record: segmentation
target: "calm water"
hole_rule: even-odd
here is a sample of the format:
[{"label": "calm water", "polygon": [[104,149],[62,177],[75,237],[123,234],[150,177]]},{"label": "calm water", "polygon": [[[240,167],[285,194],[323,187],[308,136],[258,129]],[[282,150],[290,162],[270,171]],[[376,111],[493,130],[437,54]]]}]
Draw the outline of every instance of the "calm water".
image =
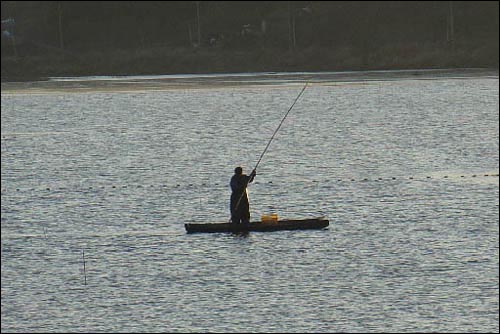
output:
[{"label": "calm water", "polygon": [[[1,332],[313,332],[499,332],[499,72],[422,72],[320,73],[102,78],[62,78],[38,83],[2,84],[1,107]],[[236,165],[250,172],[282,117],[306,81],[311,83],[285,122],[260,165],[255,183],[249,188],[253,219],[272,212],[288,218],[329,217],[331,226],[327,230],[252,233],[246,237],[223,234],[185,234],[183,223],[228,221],[229,180]]]}]

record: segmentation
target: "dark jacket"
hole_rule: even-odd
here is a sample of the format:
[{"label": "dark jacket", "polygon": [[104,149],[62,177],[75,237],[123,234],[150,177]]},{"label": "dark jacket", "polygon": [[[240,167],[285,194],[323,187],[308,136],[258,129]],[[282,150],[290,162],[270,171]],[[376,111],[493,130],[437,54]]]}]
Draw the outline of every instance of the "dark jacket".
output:
[{"label": "dark jacket", "polygon": [[253,173],[248,176],[244,174],[235,174],[231,179],[230,184],[232,191],[230,205],[232,221],[233,223],[248,222],[250,218],[249,207],[249,203],[248,196],[246,190],[247,185],[253,181],[255,174]]}]

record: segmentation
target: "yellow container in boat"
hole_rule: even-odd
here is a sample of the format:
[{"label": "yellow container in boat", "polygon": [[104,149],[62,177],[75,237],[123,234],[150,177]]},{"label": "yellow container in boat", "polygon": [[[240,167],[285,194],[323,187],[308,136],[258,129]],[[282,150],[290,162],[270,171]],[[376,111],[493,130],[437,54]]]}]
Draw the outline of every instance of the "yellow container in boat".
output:
[{"label": "yellow container in boat", "polygon": [[269,223],[272,222],[278,222],[278,215],[276,214],[270,214],[268,215],[262,215],[261,218],[261,222]]}]

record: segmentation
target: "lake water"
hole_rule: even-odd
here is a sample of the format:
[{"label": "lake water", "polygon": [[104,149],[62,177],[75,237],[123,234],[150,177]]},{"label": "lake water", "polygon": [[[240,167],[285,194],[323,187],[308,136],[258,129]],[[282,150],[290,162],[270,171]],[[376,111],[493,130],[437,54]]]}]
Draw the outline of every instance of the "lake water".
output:
[{"label": "lake water", "polygon": [[[441,71],[312,73],[275,73],[191,76],[56,78],[43,82],[1,83],[1,332],[478,332],[499,332],[499,71]],[[328,217],[331,226],[325,230],[251,233],[246,237],[228,234],[185,234],[186,222],[224,222],[228,220],[229,180],[236,165],[250,171],[306,80],[310,83],[275,138],[259,166],[256,179],[249,189],[253,221],[273,211],[283,218]]]}]

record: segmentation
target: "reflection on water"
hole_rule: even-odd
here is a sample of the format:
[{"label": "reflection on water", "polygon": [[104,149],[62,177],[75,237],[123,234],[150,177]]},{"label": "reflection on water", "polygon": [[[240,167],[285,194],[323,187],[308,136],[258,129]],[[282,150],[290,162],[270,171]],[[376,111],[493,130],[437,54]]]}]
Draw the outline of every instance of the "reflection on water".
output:
[{"label": "reflection on water", "polygon": [[[419,331],[498,332],[498,189],[498,72],[465,70],[456,72],[442,71],[312,73],[98,78],[60,78],[38,83],[2,83],[2,216],[2,331],[17,332],[35,331],[290,332]],[[252,218],[275,211],[281,218],[329,217],[331,227],[323,231],[287,231],[271,233],[187,235],[183,223],[227,221],[230,190],[227,184],[236,165],[251,169],[305,81],[311,83],[283,125],[258,169],[258,176],[249,189]],[[82,249],[85,253],[87,286],[84,282]]]},{"label": "reflection on water", "polygon": [[336,85],[337,83],[358,85],[373,81],[414,80],[469,79],[474,77],[498,79],[498,71],[486,69],[476,69],[446,70],[440,70],[360,71],[326,72],[303,72],[281,73],[277,72],[259,73],[198,74],[183,74],[128,76],[100,76],[78,77],[54,77],[44,81],[34,82],[8,82],[2,83],[2,94],[11,93],[55,93],[63,91],[67,92],[120,91],[144,91],[182,89],[191,89],[229,87],[243,87],[268,85],[275,86],[303,85],[305,81],[317,85]]}]

